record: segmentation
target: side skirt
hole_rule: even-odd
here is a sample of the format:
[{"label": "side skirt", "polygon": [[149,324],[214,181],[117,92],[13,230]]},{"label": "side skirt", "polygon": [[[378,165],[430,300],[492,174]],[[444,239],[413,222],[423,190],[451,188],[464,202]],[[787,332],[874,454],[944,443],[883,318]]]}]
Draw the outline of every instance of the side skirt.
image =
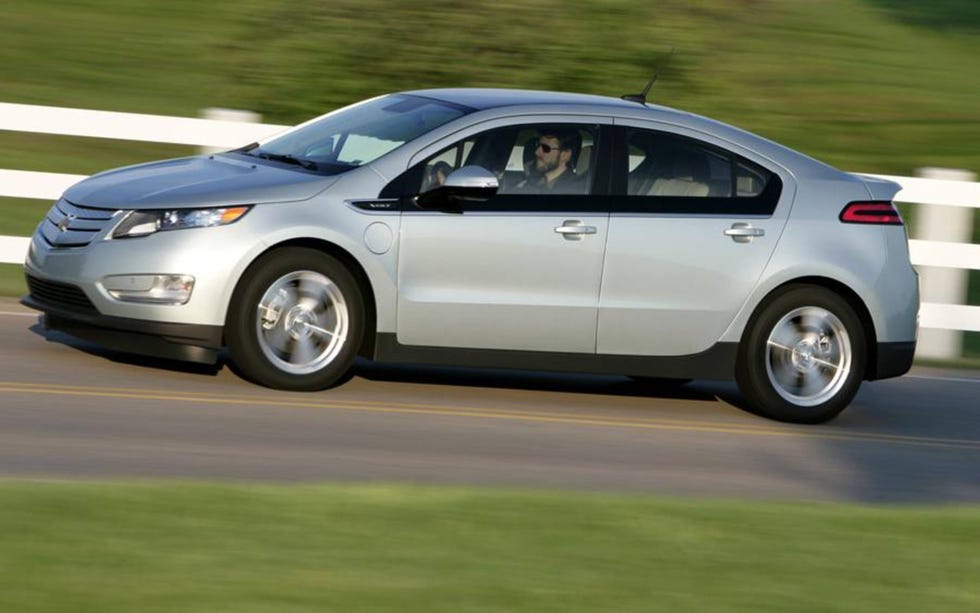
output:
[{"label": "side skirt", "polygon": [[379,361],[448,366],[570,372],[675,378],[733,380],[738,343],[717,343],[702,353],[679,356],[638,356],[583,354],[554,352],[538,352],[486,349],[473,349],[401,345],[394,333],[377,333],[375,359]]}]

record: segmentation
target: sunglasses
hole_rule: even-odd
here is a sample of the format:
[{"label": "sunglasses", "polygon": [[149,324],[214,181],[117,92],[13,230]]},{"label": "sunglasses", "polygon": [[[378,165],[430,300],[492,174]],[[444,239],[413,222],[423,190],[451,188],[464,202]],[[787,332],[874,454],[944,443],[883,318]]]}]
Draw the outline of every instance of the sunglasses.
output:
[{"label": "sunglasses", "polygon": [[542,149],[545,154],[550,154],[553,150],[561,148],[554,146],[542,142],[538,142],[536,147]]}]

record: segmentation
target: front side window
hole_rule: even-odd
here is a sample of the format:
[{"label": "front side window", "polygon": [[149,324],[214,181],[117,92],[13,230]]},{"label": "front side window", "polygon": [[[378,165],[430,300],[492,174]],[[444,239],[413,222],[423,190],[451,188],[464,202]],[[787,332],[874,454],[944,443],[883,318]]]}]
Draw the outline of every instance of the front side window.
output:
[{"label": "front side window", "polygon": [[418,181],[414,182],[415,193],[427,191],[441,185],[452,171],[464,166],[473,165],[480,166],[494,173],[499,181],[498,196],[517,195],[585,195],[590,193],[594,172],[598,127],[563,124],[542,124],[500,128],[469,137],[451,146],[425,161]]},{"label": "front side window", "polygon": [[324,174],[337,174],[361,166],[430,131],[470,112],[469,108],[436,100],[403,94],[397,94],[370,100],[344,108],[307,123],[267,142],[237,151],[243,154],[287,164]]}]

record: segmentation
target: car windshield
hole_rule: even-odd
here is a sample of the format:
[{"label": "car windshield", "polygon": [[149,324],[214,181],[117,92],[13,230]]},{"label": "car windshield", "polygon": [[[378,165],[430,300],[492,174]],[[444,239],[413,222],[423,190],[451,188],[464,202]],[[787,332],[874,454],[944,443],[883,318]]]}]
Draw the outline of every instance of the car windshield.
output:
[{"label": "car windshield", "polygon": [[267,142],[242,149],[239,153],[284,163],[326,174],[337,174],[368,163],[409,141],[469,112],[469,108],[432,99],[408,95],[398,94],[373,99],[343,108],[311,121]]}]

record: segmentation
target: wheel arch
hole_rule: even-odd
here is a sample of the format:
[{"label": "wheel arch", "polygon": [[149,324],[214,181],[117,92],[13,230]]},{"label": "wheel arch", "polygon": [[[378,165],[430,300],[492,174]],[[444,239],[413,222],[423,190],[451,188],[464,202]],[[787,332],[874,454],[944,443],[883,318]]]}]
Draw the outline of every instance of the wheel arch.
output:
[{"label": "wheel arch", "polygon": [[[357,258],[348,251],[335,243],[326,240],[308,237],[290,239],[271,245],[256,255],[236,282],[232,297],[253,265],[267,254],[284,248],[299,247],[313,249],[329,255],[342,263],[354,277],[363,296],[363,301],[365,309],[365,333],[358,355],[369,359],[373,358],[377,331],[377,305],[375,293],[366,271]],[[226,325],[232,309],[228,309],[226,315]]]},{"label": "wheel arch", "polygon": [[804,276],[785,281],[771,290],[756,306],[742,331],[740,345],[744,345],[744,340],[765,308],[779,296],[793,288],[804,286],[812,286],[819,287],[834,293],[843,298],[854,310],[864,328],[866,360],[864,379],[872,378],[877,371],[877,334],[872,316],[869,309],[858,293],[844,283],[827,277],[817,276]]}]

